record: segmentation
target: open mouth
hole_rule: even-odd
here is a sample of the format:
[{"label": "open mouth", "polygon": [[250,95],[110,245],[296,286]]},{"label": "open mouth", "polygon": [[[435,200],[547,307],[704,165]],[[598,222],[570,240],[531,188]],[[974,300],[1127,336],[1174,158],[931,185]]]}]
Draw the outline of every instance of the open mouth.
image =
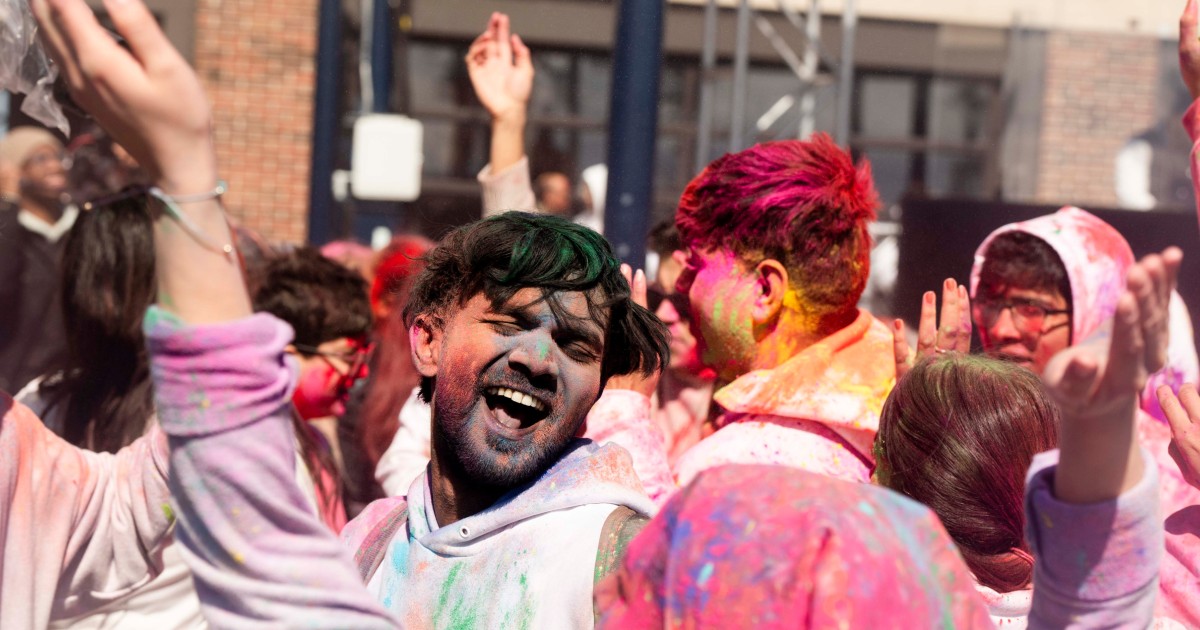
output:
[{"label": "open mouth", "polygon": [[542,401],[528,394],[508,388],[500,387],[490,387],[485,390],[484,395],[485,402],[494,415],[497,421],[502,427],[511,431],[521,431],[535,425],[549,415],[549,406]]}]

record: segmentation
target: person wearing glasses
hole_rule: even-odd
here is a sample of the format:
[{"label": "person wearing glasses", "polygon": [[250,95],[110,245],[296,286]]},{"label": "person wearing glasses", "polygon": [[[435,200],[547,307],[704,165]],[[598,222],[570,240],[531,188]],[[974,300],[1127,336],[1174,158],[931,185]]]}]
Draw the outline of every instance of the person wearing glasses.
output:
[{"label": "person wearing glasses", "polygon": [[[305,247],[278,256],[266,264],[253,299],[254,311],[273,314],[295,330],[294,342],[286,349],[299,363],[299,374],[292,400],[297,415],[303,422],[297,423],[296,433],[303,446],[305,440],[318,442],[316,461],[308,462],[312,468],[311,483],[299,483],[303,489],[315,488],[317,494],[308,496],[332,530],[340,531],[347,521],[338,480],[340,476],[327,439],[312,425],[313,421],[342,416],[352,386],[366,374],[371,345],[368,340],[372,322],[367,286],[360,274],[322,256],[316,249]],[[302,467],[298,467],[298,482],[304,482]]]},{"label": "person wearing glasses", "polygon": [[0,212],[0,267],[0,303],[10,306],[0,313],[0,389],[12,393],[39,375],[62,368],[67,349],[57,300],[59,269],[63,238],[72,227],[78,215],[78,208],[68,202],[67,189],[68,158],[60,141],[48,131],[34,127],[16,127],[0,140],[0,162],[5,162],[8,182],[0,192],[12,196],[13,208]]},{"label": "person wearing glasses", "polygon": [[[1111,317],[1125,284],[1124,279],[1134,263],[1134,254],[1124,237],[1101,219],[1079,208],[1065,207],[1055,213],[1002,227],[991,233],[977,250],[971,276],[971,315],[985,354],[1021,365],[1039,374],[1045,373],[1050,358],[1061,350],[1109,335],[1104,323]],[[1141,397],[1137,427],[1142,443],[1158,465],[1162,494],[1163,513],[1174,526],[1168,527],[1167,556],[1164,560],[1160,613],[1172,618],[1200,622],[1200,602],[1190,590],[1196,579],[1190,567],[1194,565],[1194,552],[1187,540],[1200,532],[1200,519],[1190,516],[1189,507],[1200,504],[1200,491],[1189,484],[1169,453],[1172,435],[1169,425],[1147,412],[1159,409],[1158,404],[1148,404],[1158,387],[1166,385],[1177,391],[1184,381],[1194,382],[1195,350],[1180,298],[1172,295],[1170,342],[1166,369],[1151,375]]]}]

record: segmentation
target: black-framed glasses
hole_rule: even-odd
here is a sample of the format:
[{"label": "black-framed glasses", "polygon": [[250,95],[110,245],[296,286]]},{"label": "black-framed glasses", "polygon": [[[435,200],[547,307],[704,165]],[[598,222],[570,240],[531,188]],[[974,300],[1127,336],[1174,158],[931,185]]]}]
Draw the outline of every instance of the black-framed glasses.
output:
[{"label": "black-framed glasses", "polygon": [[995,324],[1004,310],[1010,310],[1014,328],[1028,334],[1043,334],[1050,331],[1044,330],[1045,318],[1052,316],[1072,313],[1070,309],[1053,309],[1035,300],[1016,298],[1017,299],[993,300],[980,299],[975,301],[973,305],[978,323],[984,327],[989,327]]}]

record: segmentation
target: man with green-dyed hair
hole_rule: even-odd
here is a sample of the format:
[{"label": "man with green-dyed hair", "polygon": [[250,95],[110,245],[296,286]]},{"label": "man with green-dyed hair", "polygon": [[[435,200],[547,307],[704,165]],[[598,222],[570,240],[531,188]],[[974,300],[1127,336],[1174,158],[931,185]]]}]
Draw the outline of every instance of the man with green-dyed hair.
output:
[{"label": "man with green-dyed hair", "polygon": [[432,456],[428,469],[411,484],[407,497],[375,502],[342,535],[357,554],[361,573],[376,597],[399,618],[423,627],[501,627],[578,628],[593,625],[593,585],[612,567],[624,544],[653,510],[625,450],[579,439],[587,415],[611,376],[658,371],[667,355],[665,328],[651,313],[631,300],[629,287],[607,241],[593,231],[557,217],[510,212],[457,229],[429,254],[404,314],[415,362],[423,377],[421,394],[432,406]]}]

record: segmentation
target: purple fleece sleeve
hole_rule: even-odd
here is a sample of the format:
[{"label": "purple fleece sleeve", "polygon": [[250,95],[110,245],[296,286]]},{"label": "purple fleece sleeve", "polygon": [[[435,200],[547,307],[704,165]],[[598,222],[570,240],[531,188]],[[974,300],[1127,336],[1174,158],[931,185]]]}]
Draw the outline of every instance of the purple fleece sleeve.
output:
[{"label": "purple fleece sleeve", "polygon": [[340,542],[310,511],[295,481],[290,395],[295,371],[284,359],[284,347],[293,339],[290,327],[270,315],[260,314],[236,322],[198,326],[187,326],[160,309],[151,308],[144,323],[151,355],[160,426],[168,434],[171,451],[170,487],[176,503],[178,523],[177,536],[192,570],[204,613],[212,627],[392,628],[396,626],[365,588]]},{"label": "purple fleece sleeve", "polygon": [[1147,628],[1152,621],[1158,588],[1158,575],[1163,554],[1164,534],[1159,511],[1158,473],[1149,454],[1143,452],[1144,475],[1138,484],[1115,500],[1091,504],[1071,504],[1058,501],[1053,494],[1054,479],[1059,453],[1056,449],[1036,456],[1027,479],[1026,502],[1026,535],[1035,556],[1033,599],[1028,628],[1104,627]]}]

